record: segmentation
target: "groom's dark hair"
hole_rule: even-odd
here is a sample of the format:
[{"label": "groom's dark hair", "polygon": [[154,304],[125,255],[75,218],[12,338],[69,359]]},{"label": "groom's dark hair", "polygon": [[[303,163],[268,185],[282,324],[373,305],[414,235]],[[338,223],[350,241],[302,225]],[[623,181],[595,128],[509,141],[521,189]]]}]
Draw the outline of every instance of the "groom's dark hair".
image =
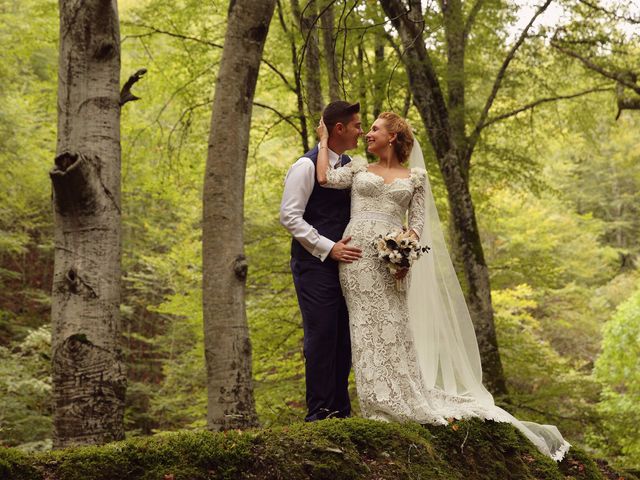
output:
[{"label": "groom's dark hair", "polygon": [[350,121],[352,116],[360,111],[360,106],[359,102],[351,104],[342,100],[329,103],[325,108],[323,112],[323,119],[329,133],[330,134],[337,123],[341,123],[345,125]]}]

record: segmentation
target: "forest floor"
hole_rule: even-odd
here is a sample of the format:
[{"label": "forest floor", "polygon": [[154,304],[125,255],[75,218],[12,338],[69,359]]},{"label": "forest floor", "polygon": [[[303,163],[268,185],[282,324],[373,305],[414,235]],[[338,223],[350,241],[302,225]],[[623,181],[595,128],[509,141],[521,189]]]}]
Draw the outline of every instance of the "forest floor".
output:
[{"label": "forest floor", "polygon": [[160,480],[205,479],[390,479],[441,479],[478,480],[527,479],[638,480],[634,475],[617,473],[604,461],[592,459],[584,450],[572,447],[562,462],[557,463],[542,454],[511,425],[473,419],[452,422],[446,426],[421,426],[417,424],[396,424],[353,418],[346,420],[329,420],[307,424],[299,423],[284,427],[215,433],[204,431],[182,431],[135,438],[102,446],[80,447],[29,455],[14,449],[0,448],[0,479],[5,480],[75,480],[156,479]]}]

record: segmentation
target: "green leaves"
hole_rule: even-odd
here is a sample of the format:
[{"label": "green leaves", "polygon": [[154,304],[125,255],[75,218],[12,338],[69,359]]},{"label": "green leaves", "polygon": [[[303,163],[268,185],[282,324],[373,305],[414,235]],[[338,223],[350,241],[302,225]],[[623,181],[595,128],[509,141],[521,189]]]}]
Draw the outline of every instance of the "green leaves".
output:
[{"label": "green leaves", "polygon": [[23,341],[13,343],[12,348],[0,347],[0,433],[2,444],[10,446],[20,446],[26,449],[38,449],[50,444],[51,423],[50,410],[51,379],[50,374],[50,356],[51,335],[48,327],[41,327],[31,331]]},{"label": "green leaves", "polygon": [[603,332],[602,352],[595,365],[595,375],[603,387],[602,397],[597,410],[603,417],[603,431],[597,431],[596,439],[601,447],[611,456],[625,456],[620,460],[635,468],[640,468],[640,445],[638,441],[638,426],[640,422],[640,288],[629,299],[618,306],[615,314],[610,321],[605,324]]}]

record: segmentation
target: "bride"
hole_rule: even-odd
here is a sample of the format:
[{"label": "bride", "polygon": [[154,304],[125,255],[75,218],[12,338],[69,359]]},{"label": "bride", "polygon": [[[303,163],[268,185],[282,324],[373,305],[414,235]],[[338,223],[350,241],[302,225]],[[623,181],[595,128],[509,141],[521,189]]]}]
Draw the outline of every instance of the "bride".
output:
[{"label": "bride", "polygon": [[[351,188],[351,218],[343,236],[352,236],[352,243],[362,249],[362,258],[351,263],[340,263],[340,281],[349,311],[353,366],[362,415],[368,418],[389,421],[414,421],[424,424],[448,424],[447,419],[474,417],[512,423],[542,452],[557,461],[561,460],[570,447],[555,426],[520,421],[495,404],[492,396],[483,385],[479,352],[472,322],[445,244],[421,151],[406,121],[393,112],[384,112],[376,119],[366,137],[368,151],[380,158],[377,162],[369,165],[366,160],[358,157],[343,167],[329,169],[328,132],[322,120],[318,128],[320,142],[316,173],[318,182],[325,187],[340,189]],[[393,276],[378,257],[373,240],[403,226],[405,219],[412,235],[432,249],[411,268],[399,271]],[[398,288],[397,279],[409,284],[409,289]]]}]

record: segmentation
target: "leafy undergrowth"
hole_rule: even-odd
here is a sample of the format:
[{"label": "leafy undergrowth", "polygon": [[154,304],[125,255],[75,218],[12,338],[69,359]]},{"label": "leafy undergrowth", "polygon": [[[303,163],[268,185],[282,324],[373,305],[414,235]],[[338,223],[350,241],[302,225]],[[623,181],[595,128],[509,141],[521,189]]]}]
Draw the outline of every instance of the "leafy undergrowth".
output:
[{"label": "leafy undergrowth", "polygon": [[447,426],[422,426],[415,424],[392,424],[354,418],[346,420],[329,420],[308,424],[295,424],[282,428],[214,433],[203,431],[190,431],[167,433],[94,447],[71,448],[42,454],[28,455],[13,449],[0,449],[0,478],[4,480],[70,480],[157,479],[161,480],[204,479],[390,479],[500,480],[505,479],[573,479],[588,480],[616,478],[630,480],[636,478],[629,475],[615,477],[615,473],[603,464],[599,465],[580,449],[573,447],[560,465],[541,454],[510,425],[474,419],[454,422]]}]

